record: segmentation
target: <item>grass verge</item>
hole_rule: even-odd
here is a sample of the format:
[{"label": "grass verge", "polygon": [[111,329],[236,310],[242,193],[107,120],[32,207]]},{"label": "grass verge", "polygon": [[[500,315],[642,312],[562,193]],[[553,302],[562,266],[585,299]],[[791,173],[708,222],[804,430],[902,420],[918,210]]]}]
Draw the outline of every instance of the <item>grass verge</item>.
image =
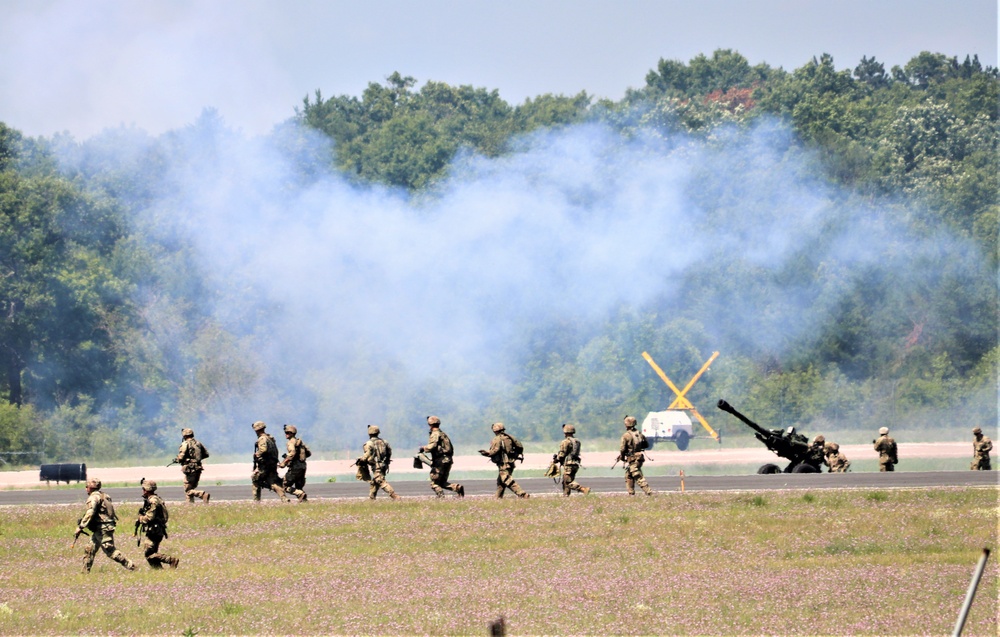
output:
[{"label": "grass verge", "polygon": [[[79,506],[0,508],[0,634],[419,634],[452,635],[485,634],[487,623],[503,615],[511,634],[656,634],[905,635],[950,633],[981,549],[997,543],[997,488],[662,494],[652,498],[607,495],[564,498],[376,501],[322,500],[305,505],[220,503],[205,507],[171,506],[170,534],[162,550],[182,558],[179,570],[149,570],[130,535],[132,510],[124,511],[117,544],[140,568],[131,574],[99,554],[92,574],[81,574],[82,540],[70,551],[71,533]],[[995,558],[988,566],[964,635],[997,635],[998,564]]]}]

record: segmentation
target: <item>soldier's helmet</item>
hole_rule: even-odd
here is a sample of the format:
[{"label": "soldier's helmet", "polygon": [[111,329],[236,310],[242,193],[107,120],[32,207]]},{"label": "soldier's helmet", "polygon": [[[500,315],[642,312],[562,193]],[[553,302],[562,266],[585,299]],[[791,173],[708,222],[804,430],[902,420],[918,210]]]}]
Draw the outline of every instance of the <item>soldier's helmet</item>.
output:
[{"label": "soldier's helmet", "polygon": [[96,490],[100,490],[102,486],[102,481],[95,479],[89,479],[86,483],[86,487]]},{"label": "soldier's helmet", "polygon": [[188,428],[184,428],[183,430],[182,428],[182,436],[185,437],[193,437],[194,433],[192,429]]},{"label": "soldier's helmet", "polygon": [[371,425],[367,427],[367,432],[369,436],[376,436],[380,434],[380,429],[377,425]]},{"label": "soldier's helmet", "polygon": [[813,442],[815,444],[820,444],[825,443],[825,437],[822,435],[818,435],[814,437]]},{"label": "soldier's helmet", "polygon": [[829,443],[828,445],[829,449],[833,452],[838,452],[839,450],[839,444],[837,443]]},{"label": "soldier's helmet", "polygon": [[434,416],[428,416],[427,418],[427,422],[429,426],[440,426],[441,422],[441,421],[438,417]]},{"label": "soldier's helmet", "polygon": [[288,424],[284,425],[283,430],[285,434],[289,434],[296,435],[297,433],[297,428],[293,425]]},{"label": "soldier's helmet", "polygon": [[266,426],[264,422],[262,421],[257,421],[252,424],[252,427],[255,432],[259,432],[265,430]]},{"label": "soldier's helmet", "polygon": [[972,431],[972,432],[974,435],[978,435],[982,434],[982,431],[980,427],[975,427]]},{"label": "soldier's helmet", "polygon": [[142,482],[142,486],[143,490],[151,493],[155,493],[157,489],[157,482],[150,480],[146,480]]},{"label": "soldier's helmet", "polygon": [[494,433],[499,433],[505,431],[505,427],[503,423],[501,422],[497,422],[492,424],[491,428]]},{"label": "soldier's helmet", "polygon": [[886,435],[889,433],[889,429],[886,427],[881,427],[879,430],[879,434],[882,435]]},{"label": "soldier's helmet", "polygon": [[625,427],[630,429],[635,427],[637,424],[637,419],[631,416],[626,416],[624,419],[624,423]]},{"label": "soldier's helmet", "polygon": [[574,434],[576,433],[575,426],[571,424],[564,424],[562,430],[564,434]]}]

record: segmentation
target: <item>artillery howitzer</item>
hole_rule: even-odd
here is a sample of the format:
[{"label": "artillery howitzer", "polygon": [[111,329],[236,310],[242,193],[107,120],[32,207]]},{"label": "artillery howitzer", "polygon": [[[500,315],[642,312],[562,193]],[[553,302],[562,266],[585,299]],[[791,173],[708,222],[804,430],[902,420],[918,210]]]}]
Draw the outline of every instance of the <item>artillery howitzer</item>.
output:
[{"label": "artillery howitzer", "polygon": [[752,429],[756,438],[770,450],[780,457],[790,461],[783,470],[777,465],[769,463],[761,466],[758,470],[757,474],[783,473],[817,473],[821,471],[822,456],[813,458],[808,438],[796,432],[794,426],[786,429],[764,429],[739,412],[724,400],[720,399],[717,404],[718,408],[734,416]]}]

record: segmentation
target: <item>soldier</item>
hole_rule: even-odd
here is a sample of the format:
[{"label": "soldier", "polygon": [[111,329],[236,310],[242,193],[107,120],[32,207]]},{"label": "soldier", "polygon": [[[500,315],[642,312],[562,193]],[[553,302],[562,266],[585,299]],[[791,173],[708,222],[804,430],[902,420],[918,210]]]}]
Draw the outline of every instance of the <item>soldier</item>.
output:
[{"label": "soldier", "polygon": [[809,446],[806,458],[806,462],[816,468],[817,472],[822,472],[822,467],[826,464],[825,453],[825,437],[822,435],[816,435]]},{"label": "soldier", "polygon": [[625,478],[628,495],[635,495],[635,484],[638,484],[647,496],[651,496],[653,493],[644,476],[641,469],[645,459],[643,452],[647,444],[643,435],[636,430],[637,420],[633,417],[627,416],[623,419],[626,431],[622,436],[620,446],[619,460],[625,463]]},{"label": "soldier", "polygon": [[302,440],[296,437],[297,429],[294,425],[285,424],[283,430],[286,437],[287,452],[278,466],[287,470],[283,478],[283,487],[286,493],[291,493],[297,497],[300,502],[307,502],[307,496],[303,489],[306,480],[307,458],[311,456],[311,452]]},{"label": "soldier", "polygon": [[505,489],[509,489],[520,498],[527,498],[531,497],[514,480],[512,475],[515,467],[516,460],[523,459],[523,448],[517,440],[505,432],[505,425],[498,421],[491,426],[494,436],[489,450],[479,450],[480,454],[490,458],[493,463],[497,465],[498,471],[496,498],[504,498]]},{"label": "soldier", "polygon": [[427,421],[429,428],[429,439],[427,445],[420,447],[419,452],[430,453],[431,467],[429,476],[431,487],[439,498],[444,496],[444,490],[450,490],[455,492],[459,498],[464,497],[464,488],[461,484],[447,482],[452,465],[454,449],[449,438],[440,428],[441,420],[435,416],[428,416]]},{"label": "soldier", "polygon": [[254,501],[260,502],[262,488],[266,487],[276,493],[282,501],[288,502],[289,500],[286,496],[277,472],[278,458],[278,453],[275,439],[265,432],[266,424],[260,420],[251,425],[257,436],[253,458],[252,489]]},{"label": "soldier", "polygon": [[879,430],[880,437],[873,441],[874,448],[879,454],[879,464],[881,472],[894,471],[894,466],[898,463],[897,448],[895,440],[888,436],[889,431],[887,427],[881,427]]},{"label": "soldier", "polygon": [[990,455],[992,448],[992,441],[982,433],[981,428],[977,427],[972,430],[974,437],[973,448],[974,456],[971,464],[970,469],[975,470],[991,470]]},{"label": "soldier", "polygon": [[580,441],[574,437],[575,431],[575,426],[571,424],[564,424],[562,428],[565,437],[554,457],[554,461],[562,466],[563,495],[567,497],[571,495],[571,491],[579,491],[586,495],[592,490],[588,487],[584,487],[575,481],[575,477],[580,467]]},{"label": "soldier", "polygon": [[824,462],[829,466],[829,472],[848,472],[850,463],[844,454],[839,451],[839,444],[832,442],[826,444],[825,448],[826,454]]},{"label": "soldier", "polygon": [[182,442],[174,462],[182,465],[182,471],[184,475],[184,490],[188,503],[194,503],[194,498],[199,497],[207,504],[210,499],[210,494],[206,491],[197,489],[203,469],[202,461],[209,457],[209,453],[202,443],[196,440],[192,429],[184,428],[182,432]]},{"label": "soldier", "polygon": [[163,564],[167,564],[172,568],[178,568],[179,558],[168,556],[159,552],[159,547],[162,540],[168,536],[167,531],[168,513],[164,501],[156,494],[157,486],[155,481],[143,480],[142,487],[145,504],[140,510],[136,523],[136,534],[142,528],[145,537],[143,542],[145,558],[150,566],[155,569],[161,569]]},{"label": "soldier", "polygon": [[369,468],[369,472],[371,476],[369,498],[375,500],[379,489],[384,490],[393,500],[401,498],[386,480],[385,476],[388,472],[392,453],[391,447],[379,437],[380,433],[379,426],[371,425],[366,429],[370,439],[364,444],[362,457],[358,459],[358,463],[366,463]]},{"label": "soldier", "polygon": [[112,500],[108,495],[100,491],[102,484],[100,480],[92,479],[86,482],[86,490],[88,495],[85,513],[79,521],[74,535],[76,539],[86,528],[91,531],[91,545],[85,549],[84,563],[85,571],[89,574],[99,547],[109,558],[131,571],[136,569],[134,563],[115,547],[113,535],[116,527],[117,518]]}]

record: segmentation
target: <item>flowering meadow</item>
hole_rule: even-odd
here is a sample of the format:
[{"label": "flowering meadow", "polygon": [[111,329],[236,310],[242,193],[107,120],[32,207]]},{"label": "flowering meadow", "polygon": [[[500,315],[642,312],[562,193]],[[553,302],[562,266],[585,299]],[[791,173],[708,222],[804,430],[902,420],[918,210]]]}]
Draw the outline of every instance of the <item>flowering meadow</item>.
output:
[{"label": "flowering meadow", "polygon": [[[613,495],[493,499],[318,500],[304,504],[233,502],[170,506],[170,535],[161,550],[181,559],[179,569],[154,571],[146,565],[131,533],[135,502],[120,502],[117,544],[139,567],[130,573],[100,554],[90,575],[82,573],[83,536],[71,551],[72,530],[83,506],[0,507],[0,634],[87,634],[92,635],[181,634],[486,635],[488,623],[503,616],[510,635],[950,635],[983,546],[995,549],[998,532],[998,491],[994,488],[952,488],[928,490],[879,490],[664,493],[652,497]],[[988,565],[963,635],[997,635],[998,565],[995,555]]]}]

